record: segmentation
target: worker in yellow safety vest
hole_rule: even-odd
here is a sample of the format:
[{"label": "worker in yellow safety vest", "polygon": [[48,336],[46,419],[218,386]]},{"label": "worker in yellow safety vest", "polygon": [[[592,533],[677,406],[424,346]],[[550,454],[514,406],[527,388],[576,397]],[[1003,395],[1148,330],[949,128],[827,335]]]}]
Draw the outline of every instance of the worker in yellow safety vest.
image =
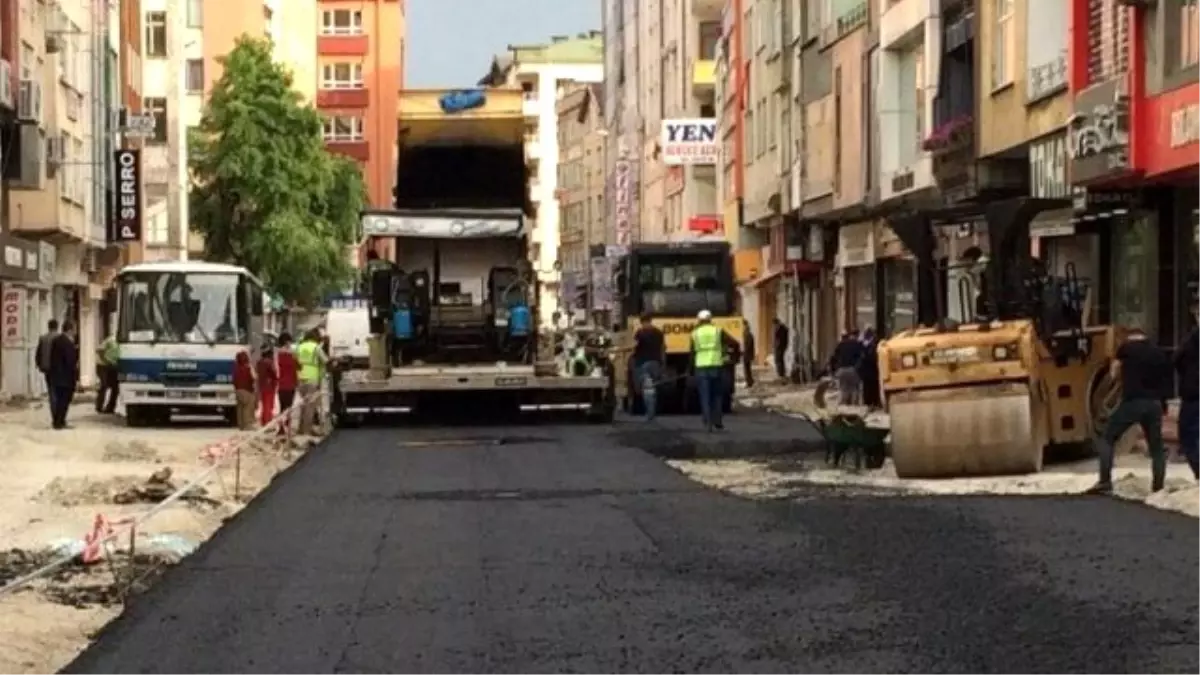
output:
[{"label": "worker in yellow safety vest", "polygon": [[691,345],[693,356],[694,376],[699,395],[702,418],[708,431],[723,429],[722,416],[722,404],[725,392],[725,379],[724,375],[726,354],[724,331],[712,323],[712,313],[708,310],[702,310],[697,314],[698,324],[691,333]]},{"label": "worker in yellow safety vest", "polygon": [[311,329],[305,333],[303,340],[297,347],[295,353],[297,362],[299,366],[298,391],[301,397],[300,417],[298,433],[302,435],[311,435],[318,409],[316,399],[321,389],[322,378],[328,358],[320,343],[320,337],[317,329]]}]

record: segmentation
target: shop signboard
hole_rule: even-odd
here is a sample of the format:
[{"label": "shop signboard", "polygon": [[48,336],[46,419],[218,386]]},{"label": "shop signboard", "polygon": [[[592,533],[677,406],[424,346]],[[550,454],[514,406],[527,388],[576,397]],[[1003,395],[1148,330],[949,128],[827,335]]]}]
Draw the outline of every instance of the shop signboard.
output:
[{"label": "shop signboard", "polygon": [[672,119],[663,121],[661,130],[660,145],[663,164],[669,166],[692,165],[717,165],[720,153],[720,144],[717,137],[717,123],[715,118],[704,118],[700,119]]},{"label": "shop signboard", "polygon": [[1067,139],[1071,162],[1069,170],[1073,183],[1085,184],[1099,180],[1114,178],[1130,172],[1129,96],[1124,92],[1122,78],[1116,78],[1081,91],[1074,100],[1074,113],[1068,126]]},{"label": "shop signboard", "polygon": [[5,285],[0,296],[0,326],[2,330],[0,341],[4,347],[24,347],[25,324],[24,319],[26,299],[25,297],[26,291],[23,287],[12,285]]}]

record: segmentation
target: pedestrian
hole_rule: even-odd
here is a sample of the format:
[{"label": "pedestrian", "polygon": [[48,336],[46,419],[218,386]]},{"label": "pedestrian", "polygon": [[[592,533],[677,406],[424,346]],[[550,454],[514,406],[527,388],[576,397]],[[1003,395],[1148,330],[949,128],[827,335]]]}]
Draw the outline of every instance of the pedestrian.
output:
[{"label": "pedestrian", "polygon": [[320,336],[317,329],[310,329],[305,335],[303,341],[297,346],[296,357],[299,367],[299,382],[298,389],[301,399],[300,419],[298,433],[302,435],[312,435],[314,425],[317,421],[317,396],[320,392],[322,371],[328,359],[320,344]]},{"label": "pedestrian", "polygon": [[62,325],[62,330],[53,339],[49,348],[48,367],[48,379],[53,393],[51,397],[52,411],[52,428],[57,429],[67,429],[67,417],[79,380],[79,354],[75,339],[75,326],[71,320],[65,320]]},{"label": "pedestrian", "polygon": [[1137,424],[1142,428],[1151,458],[1152,474],[1151,490],[1157,492],[1164,487],[1166,459],[1162,436],[1162,424],[1172,376],[1171,364],[1163,350],[1148,339],[1143,331],[1134,328],[1127,340],[1118,349],[1110,368],[1110,376],[1121,381],[1122,390],[1120,402],[1109,418],[1103,432],[1096,445],[1099,458],[1099,480],[1088,492],[1092,494],[1110,494],[1112,490],[1112,475],[1114,460],[1114,445],[1128,429]]},{"label": "pedestrian", "polygon": [[120,352],[119,345],[114,335],[108,335],[96,350],[98,389],[95,405],[96,412],[102,414],[114,414],[117,405],[119,394],[119,358]]},{"label": "pedestrian", "polygon": [[[1179,395],[1181,400],[1177,423],[1177,433],[1180,447],[1195,477],[1200,479],[1200,403],[1200,331],[1195,326],[1180,346],[1174,358],[1174,365],[1179,378]],[[1197,306],[1193,304],[1192,311],[1194,317],[1197,312]]]},{"label": "pedestrian", "polygon": [[834,350],[830,363],[830,370],[838,386],[839,396],[839,404],[844,405],[854,405],[858,403],[860,380],[858,372],[858,368],[863,358],[865,350],[857,329],[851,329],[844,335]]},{"label": "pedestrian", "polygon": [[662,367],[665,361],[665,336],[661,330],[653,325],[651,316],[647,314],[640,317],[640,326],[634,335],[633,367],[636,389],[641,391],[646,421],[651,421],[655,418],[657,410],[657,387],[661,378]]},{"label": "pedestrian", "polygon": [[51,347],[59,332],[59,322],[52,318],[47,325],[47,330],[38,340],[35,357],[37,369],[42,373],[47,394],[47,400],[53,422],[55,412],[54,395],[55,389],[50,376],[50,367]]},{"label": "pedestrian", "polygon": [[882,407],[882,397],[880,383],[880,375],[878,365],[878,339],[873,328],[867,327],[863,332],[862,337],[863,351],[857,367],[857,373],[861,384],[863,404],[871,409],[877,409]]},{"label": "pedestrian", "polygon": [[706,309],[697,314],[698,324],[691,333],[691,348],[693,356],[693,370],[699,396],[702,417],[706,430],[723,429],[722,416],[722,407],[724,395],[725,347],[724,331],[712,324],[712,313]]},{"label": "pedestrian", "polygon": [[258,397],[260,424],[266,426],[273,420],[279,379],[277,366],[273,352],[269,346],[264,348],[256,366],[258,387]]},{"label": "pedestrian", "polygon": [[[292,338],[289,333],[285,332],[278,337],[278,348],[276,352],[276,366],[278,378],[278,395],[280,414],[287,415],[293,404],[298,383],[299,368],[295,354],[292,349]],[[292,421],[289,414],[289,419],[285,419],[281,426],[280,433],[286,433],[284,426],[291,426]]]},{"label": "pedestrian", "polygon": [[753,367],[756,354],[756,346],[754,336],[749,323],[743,317],[744,335],[742,353],[742,364],[745,383],[748,389],[754,387],[754,380]]},{"label": "pedestrian", "polygon": [[775,318],[773,321],[774,329],[773,340],[775,367],[777,376],[781,380],[786,380],[787,374],[786,357],[790,336],[789,328],[779,319]]},{"label": "pedestrian", "polygon": [[250,430],[255,428],[255,411],[256,403],[254,374],[249,353],[243,349],[236,354],[233,375],[233,383],[235,390],[237,427],[242,430]]}]

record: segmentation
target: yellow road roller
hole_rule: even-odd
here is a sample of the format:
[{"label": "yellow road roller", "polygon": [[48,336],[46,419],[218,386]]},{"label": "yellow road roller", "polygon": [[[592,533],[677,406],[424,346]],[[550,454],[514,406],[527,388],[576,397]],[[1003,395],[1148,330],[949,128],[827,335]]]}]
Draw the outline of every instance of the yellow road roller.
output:
[{"label": "yellow road roller", "polygon": [[[1108,374],[1108,365],[1127,332],[1119,327],[1088,325],[1091,297],[1079,298],[1080,288],[1070,265],[1062,278],[1051,275],[1029,253],[1029,223],[1038,212],[1060,206],[1056,201],[1020,197],[983,207],[991,253],[978,288],[979,300],[962,323],[948,321],[942,307],[935,309],[936,320],[887,338],[878,349],[881,389],[891,421],[891,454],[898,475],[908,479],[1031,473],[1040,471],[1047,453],[1078,454],[1090,452],[1092,439],[1119,399],[1119,386]],[[936,220],[930,215],[915,214],[893,220],[892,227],[928,273],[934,289],[929,298],[936,306],[945,295],[938,286],[933,254]]]}]

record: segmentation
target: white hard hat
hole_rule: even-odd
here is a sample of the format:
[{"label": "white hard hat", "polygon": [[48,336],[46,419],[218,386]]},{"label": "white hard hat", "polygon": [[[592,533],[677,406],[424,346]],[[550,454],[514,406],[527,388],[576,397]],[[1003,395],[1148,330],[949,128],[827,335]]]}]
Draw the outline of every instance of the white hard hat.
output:
[{"label": "white hard hat", "polygon": [[709,310],[705,309],[698,312],[697,318],[700,320],[709,320],[712,318],[712,314]]}]

